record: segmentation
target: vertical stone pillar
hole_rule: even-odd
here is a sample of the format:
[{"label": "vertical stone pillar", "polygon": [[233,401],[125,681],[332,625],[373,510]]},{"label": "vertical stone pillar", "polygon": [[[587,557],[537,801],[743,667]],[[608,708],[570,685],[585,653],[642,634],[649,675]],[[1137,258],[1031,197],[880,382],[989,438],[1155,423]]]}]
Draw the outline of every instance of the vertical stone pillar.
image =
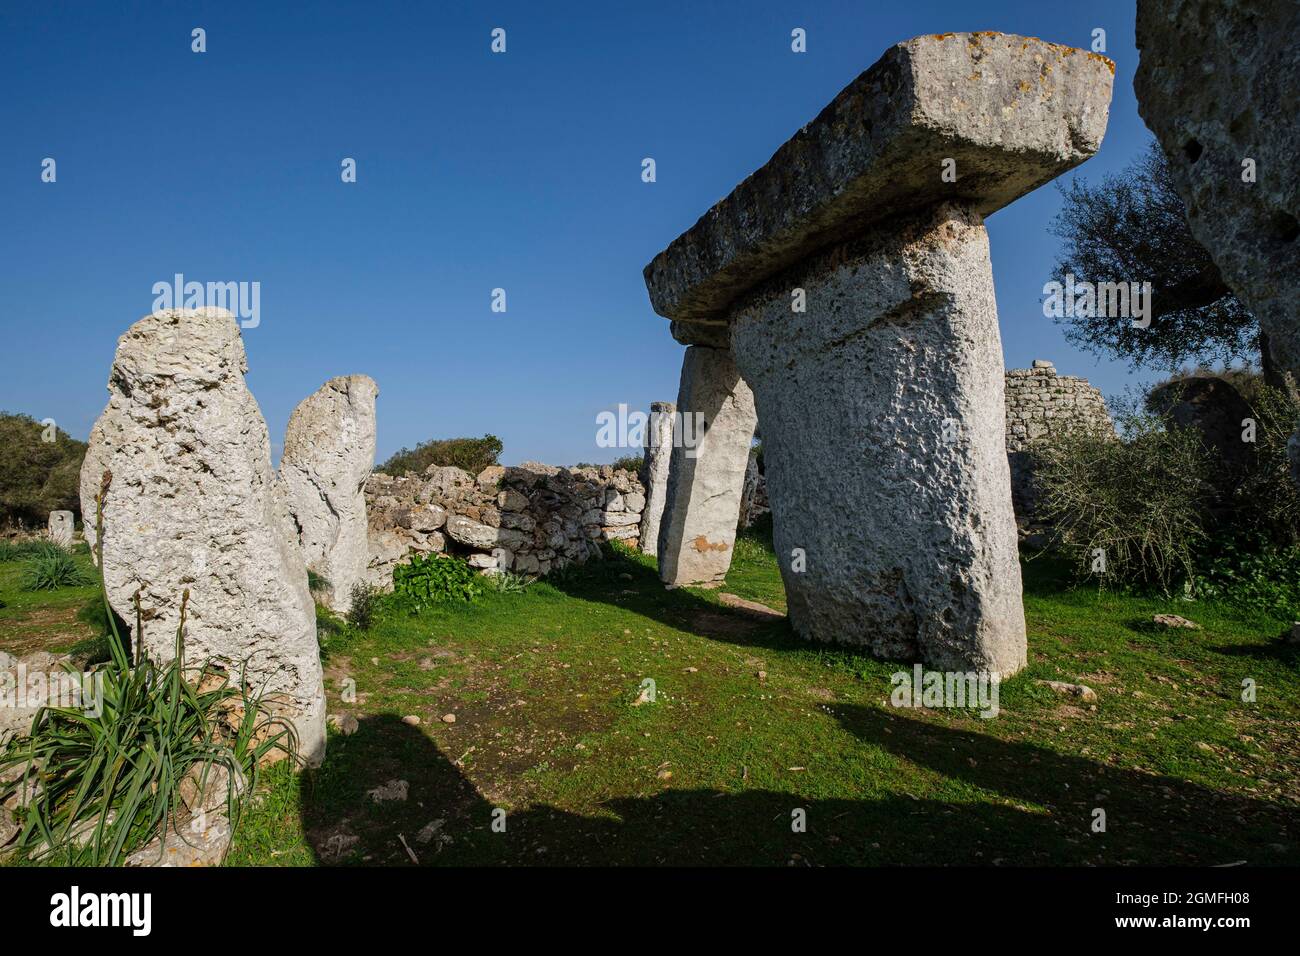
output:
[{"label": "vertical stone pillar", "polygon": [[1025,665],[1025,633],[1016,535],[1005,446],[1004,373],[986,232],[977,213],[947,206],[906,221],[890,221],[876,234],[812,258],[791,272],[789,284],[806,290],[806,312],[792,313],[785,287],[740,303],[733,313],[732,338],[737,364],[754,391],[763,423],[767,489],[792,626],[807,639],[860,644],[883,656],[925,660],[935,667],[1013,673]]},{"label": "vertical stone pillar", "polygon": [[684,355],[663,516],[659,532],[658,550],[660,578],[670,586],[717,584],[725,577],[731,561],[747,461],[757,420],[752,392],[739,373],[728,350],[692,344]]},{"label": "vertical stone pillar", "polygon": [[72,511],[61,510],[50,512],[48,520],[48,534],[50,541],[66,549],[71,549],[74,538],[74,515]]},{"label": "vertical stone pillar", "polygon": [[658,536],[666,498],[676,406],[669,402],[656,402],[651,404],[650,420],[647,428],[644,461],[646,500],[640,532],[640,545],[643,552],[652,556],[658,555]]}]

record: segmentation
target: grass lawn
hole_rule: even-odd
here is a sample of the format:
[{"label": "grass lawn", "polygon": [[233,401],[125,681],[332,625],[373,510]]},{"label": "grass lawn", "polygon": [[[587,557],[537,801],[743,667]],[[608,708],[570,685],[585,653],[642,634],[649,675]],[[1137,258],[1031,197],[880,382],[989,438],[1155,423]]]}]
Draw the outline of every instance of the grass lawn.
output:
[{"label": "grass lawn", "polygon": [[[325,766],[301,777],[273,767],[268,790],[241,821],[228,865],[311,865],[328,862],[439,865],[494,864],[1157,864],[1300,864],[1300,654],[1274,640],[1283,622],[1245,619],[1220,606],[1068,590],[1060,567],[1040,559],[1024,565],[1031,667],[1002,686],[999,717],[984,720],[972,711],[891,708],[889,676],[901,667],[840,649],[813,647],[792,635],[784,619],[766,620],[721,604],[718,592],[662,589],[650,558],[624,552],[514,594],[490,593],[475,604],[442,607],[417,617],[384,614],[369,631],[330,635],[325,663],[331,713],[354,713],[361,726],[351,737],[332,734]],[[771,549],[759,538],[745,537],[724,590],[784,610],[783,589]],[[10,567],[0,565],[0,649],[28,640],[37,599],[14,600]],[[1095,707],[1056,696],[1035,678],[1087,683],[1100,695]],[[1201,631],[1156,632],[1144,622],[1163,610],[1203,624]],[[367,793],[393,780],[407,781],[407,800],[376,802]],[[41,607],[73,607],[81,592],[41,597]],[[655,681],[655,700],[634,706],[646,678]],[[1241,701],[1244,678],[1256,682],[1256,702]],[[1106,831],[1093,833],[1094,808],[1105,810]],[[792,831],[795,811],[806,817],[806,832]]]}]

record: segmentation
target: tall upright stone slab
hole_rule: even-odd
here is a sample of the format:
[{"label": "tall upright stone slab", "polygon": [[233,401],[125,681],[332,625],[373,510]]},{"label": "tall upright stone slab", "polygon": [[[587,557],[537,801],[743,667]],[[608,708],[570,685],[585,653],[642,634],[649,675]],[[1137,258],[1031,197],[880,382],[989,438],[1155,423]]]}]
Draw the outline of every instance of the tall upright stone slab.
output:
[{"label": "tall upright stone slab", "polygon": [[902,42],[842,91],[820,115],[645,268],[650,298],[679,341],[731,351],[739,375],[752,387],[763,433],[767,488],[792,625],[808,639],[860,644],[889,657],[919,658],[936,667],[1013,674],[1026,662],[1025,630],[1004,431],[1003,368],[984,217],[1086,159],[1098,149],[1105,128],[1114,66],[1102,57],[1028,38],[996,34],[944,34]]},{"label": "tall upright stone slab", "polygon": [[660,579],[670,586],[717,584],[723,580],[730,564],[736,533],[748,455],[757,421],[753,394],[739,374],[730,351],[695,344],[687,348],[683,361],[663,514],[659,531],[658,551]]},{"label": "tall upright stone slab", "polygon": [[[1187,205],[1190,230],[1211,255],[1223,278],[1259,321],[1272,359],[1300,380],[1300,144],[1300,58],[1295,49],[1300,30],[1300,5],[1293,0],[1138,0],[1135,38],[1141,56],[1134,83],[1141,116],[1156,136],[1168,160],[1176,190]],[[1300,435],[1291,439],[1292,473],[1300,484]]]},{"label": "tall upright stone slab", "polygon": [[331,609],[344,614],[350,609],[354,586],[365,581],[369,559],[364,486],[373,469],[376,441],[376,382],[364,375],[334,377],[296,407],[287,426],[280,473],[307,567],[327,580],[326,599]]},{"label": "tall upright stone slab", "polygon": [[65,510],[51,511],[48,517],[48,536],[50,541],[68,550],[73,546],[74,540],[75,522],[73,512]]},{"label": "tall upright stone slab", "polygon": [[139,594],[144,633],[132,637],[144,654],[161,663],[172,658],[183,592],[190,591],[184,638],[188,663],[222,660],[294,723],[302,755],[313,764],[324,758],[325,711],[322,674],[306,566],[272,470],[267,426],[245,382],[246,358],[235,316],[222,309],[158,311],[134,324],[118,342],[108,386],[109,402],[92,429],[79,488],[88,541],[94,546],[96,502],[105,473],[112,474],[104,510],[103,574],[111,605],[124,620],[135,622],[133,600]]},{"label": "tall upright stone slab", "polygon": [[644,452],[645,495],[646,499],[642,517],[640,545],[643,552],[652,556],[657,555],[659,531],[666,498],[676,406],[669,402],[656,402],[651,404],[650,418],[646,432],[646,444]]}]

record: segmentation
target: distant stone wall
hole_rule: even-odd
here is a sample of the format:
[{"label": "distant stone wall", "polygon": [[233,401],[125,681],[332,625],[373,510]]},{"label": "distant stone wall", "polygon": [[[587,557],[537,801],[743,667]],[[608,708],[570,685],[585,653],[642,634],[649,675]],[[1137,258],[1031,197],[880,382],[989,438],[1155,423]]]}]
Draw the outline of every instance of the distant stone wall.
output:
[{"label": "distant stone wall", "polygon": [[448,553],[465,557],[472,566],[484,571],[499,569],[539,576],[600,554],[600,541],[620,540],[637,547],[646,493],[636,473],[609,467],[561,468],[528,461],[516,467],[491,466],[476,476],[455,467],[432,466],[422,474],[409,473],[400,477],[375,472],[366,483],[370,559],[367,579],[377,587],[391,588],[393,568],[413,554]]},{"label": "distant stone wall", "polygon": [[1034,520],[1037,495],[1034,488],[1030,448],[1034,442],[1052,438],[1078,426],[1104,429],[1113,434],[1114,428],[1100,391],[1082,377],[1058,375],[1051,361],[1035,360],[1032,368],[1008,370],[1005,376],[1006,441],[1011,473],[1013,506],[1019,523],[1028,523]]}]

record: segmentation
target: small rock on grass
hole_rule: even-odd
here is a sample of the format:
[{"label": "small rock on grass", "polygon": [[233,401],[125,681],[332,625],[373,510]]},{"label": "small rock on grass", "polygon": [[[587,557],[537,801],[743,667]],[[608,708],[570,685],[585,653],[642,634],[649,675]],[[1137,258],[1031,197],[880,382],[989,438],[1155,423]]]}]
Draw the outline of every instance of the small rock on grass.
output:
[{"label": "small rock on grass", "polygon": [[1097,693],[1087,685],[1048,680],[1036,680],[1035,683],[1048,687],[1060,695],[1076,697],[1085,702],[1092,703],[1097,701]]},{"label": "small rock on grass", "polygon": [[1155,614],[1152,622],[1161,627],[1168,628],[1177,628],[1193,630],[1200,630],[1201,626],[1189,620],[1177,615],[1167,614]]},{"label": "small rock on grass", "polygon": [[407,715],[402,718],[403,723],[410,726],[419,726],[421,723],[421,718],[417,715]]},{"label": "small rock on grass", "polygon": [[456,715],[453,713],[449,713],[444,715],[443,715],[441,719],[443,723],[448,724],[454,724],[456,721]]},{"label": "small rock on grass", "polygon": [[394,801],[403,802],[407,801],[409,790],[409,784],[407,780],[392,779],[379,786],[368,791],[368,795],[372,801],[377,803]]},{"label": "small rock on grass", "polygon": [[355,733],[359,728],[359,723],[356,717],[351,714],[331,714],[328,718],[328,724],[344,736],[349,736]]}]

